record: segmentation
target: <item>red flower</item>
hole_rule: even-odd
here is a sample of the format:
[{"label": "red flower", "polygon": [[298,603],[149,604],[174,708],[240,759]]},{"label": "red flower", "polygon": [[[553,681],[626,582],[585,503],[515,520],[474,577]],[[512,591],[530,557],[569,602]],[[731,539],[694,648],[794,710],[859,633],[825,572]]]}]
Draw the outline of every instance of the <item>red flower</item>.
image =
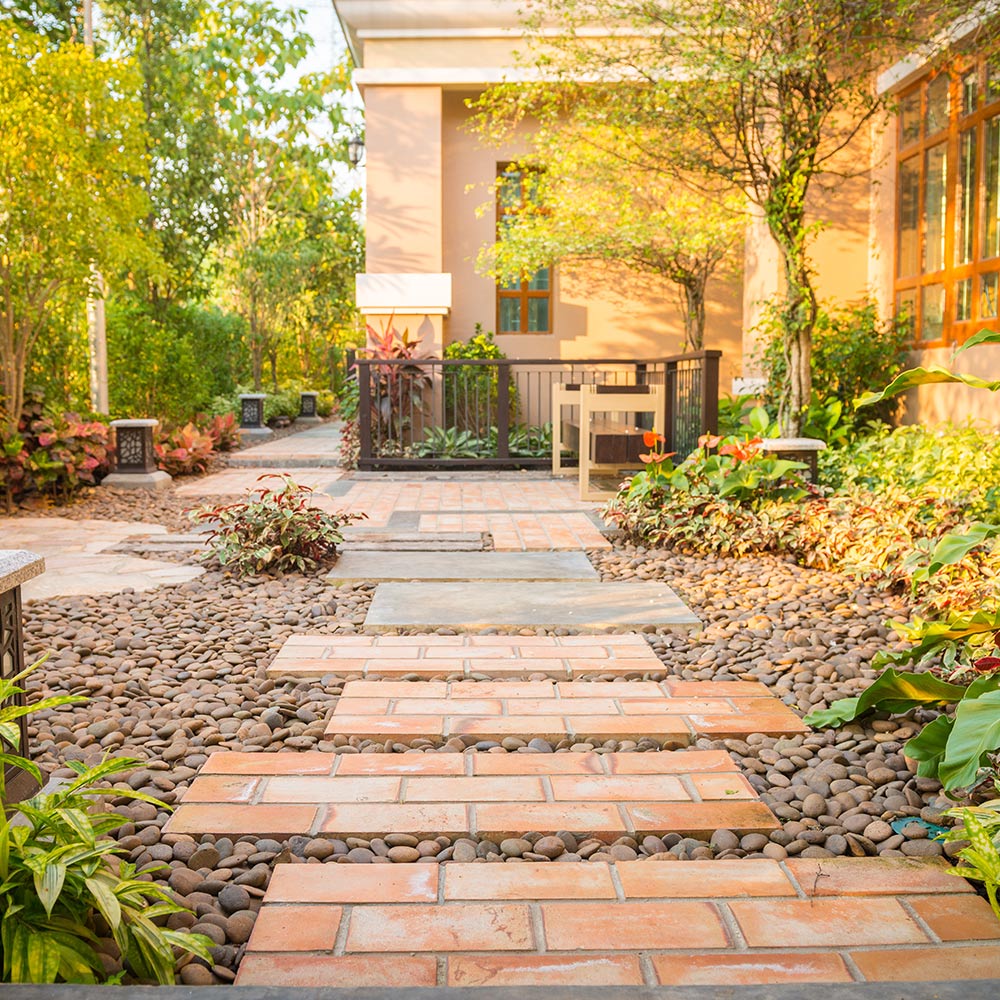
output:
[{"label": "red flower", "polygon": [[973,666],[978,672],[987,673],[1000,669],[1000,657],[994,656],[984,656],[974,661]]},{"label": "red flower", "polygon": [[719,435],[704,434],[699,437],[698,442],[699,447],[705,447],[709,449],[712,449],[718,446],[722,439]]},{"label": "red flower", "polygon": [[659,453],[651,452],[647,454],[640,454],[639,457],[643,463],[648,464],[659,463],[676,454],[675,452],[667,453]]},{"label": "red flower", "polygon": [[653,430],[643,432],[643,442],[646,447],[652,449],[656,444],[665,442],[664,437]]}]

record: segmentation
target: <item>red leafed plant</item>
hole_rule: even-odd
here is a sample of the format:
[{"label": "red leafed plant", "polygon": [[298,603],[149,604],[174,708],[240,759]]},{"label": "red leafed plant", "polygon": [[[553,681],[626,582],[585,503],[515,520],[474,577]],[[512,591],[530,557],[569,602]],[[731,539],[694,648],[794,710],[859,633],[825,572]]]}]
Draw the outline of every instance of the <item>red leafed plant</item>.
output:
[{"label": "red leafed plant", "polygon": [[307,571],[333,561],[337,554],[337,547],[343,540],[342,527],[367,515],[341,512],[331,514],[309,504],[312,489],[295,483],[289,475],[263,475],[257,480],[278,479],[282,485],[271,488],[264,486],[252,491],[242,500],[224,505],[207,505],[188,511],[191,521],[209,523],[214,527],[207,539],[212,547],[206,558],[216,558],[222,566],[231,568],[241,575],[272,571]]},{"label": "red leafed plant", "polygon": [[189,422],[185,426],[162,432],[154,445],[158,467],[172,475],[187,475],[205,472],[215,449],[213,439],[210,434],[197,428],[193,423]]},{"label": "red leafed plant", "polygon": [[[228,452],[238,450],[240,443],[239,425],[235,415],[229,412],[213,416],[204,427],[204,432],[211,438],[215,450],[222,452]],[[206,419],[202,414],[195,418],[201,423]]]}]

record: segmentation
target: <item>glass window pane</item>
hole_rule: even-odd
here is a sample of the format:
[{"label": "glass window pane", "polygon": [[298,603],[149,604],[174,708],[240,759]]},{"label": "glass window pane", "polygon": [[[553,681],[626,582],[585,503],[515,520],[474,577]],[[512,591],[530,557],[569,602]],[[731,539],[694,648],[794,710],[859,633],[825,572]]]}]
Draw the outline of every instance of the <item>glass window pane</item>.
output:
[{"label": "glass window pane", "polygon": [[898,278],[908,277],[918,273],[919,263],[918,227],[919,219],[919,162],[916,156],[899,164],[899,212],[897,256]]},{"label": "glass window pane", "polygon": [[998,315],[998,287],[1000,287],[1000,274],[994,273],[980,275],[980,289],[978,319],[995,319]]},{"label": "glass window pane", "polygon": [[517,280],[510,281],[501,283],[500,288],[504,291],[519,291],[521,287],[521,282]]},{"label": "glass window pane", "polygon": [[541,268],[532,276],[528,283],[528,291],[549,291],[549,268]]},{"label": "glass window pane", "polygon": [[899,111],[900,129],[900,145],[905,147],[918,140],[920,136],[920,88],[901,98]]},{"label": "glass window pane", "polygon": [[505,298],[500,298],[500,320],[499,324],[501,333],[515,333],[520,332],[521,327],[520,304],[520,298]]},{"label": "glass window pane", "polygon": [[984,191],[981,257],[986,260],[1000,255],[1000,117],[994,117],[985,122],[984,137],[985,142],[983,187]]},{"label": "glass window pane", "polygon": [[956,286],[956,303],[955,310],[956,314],[955,318],[957,322],[963,322],[972,319],[972,277],[957,281]]},{"label": "glass window pane", "polygon": [[942,143],[926,151],[925,156],[925,182],[924,215],[925,222],[923,268],[924,273],[933,273],[944,268],[944,240],[945,234],[947,146]]},{"label": "glass window pane", "polygon": [[963,116],[974,113],[977,107],[978,87],[978,69],[974,68],[969,70],[962,76],[961,83],[961,112]]},{"label": "glass window pane", "polygon": [[548,297],[540,298],[537,297],[528,299],[528,332],[539,332],[543,333],[548,332],[549,301]]},{"label": "glass window pane", "polygon": [[521,173],[516,170],[507,170],[502,175],[499,194],[499,201],[502,214],[518,210],[521,206],[522,199],[521,190]]},{"label": "glass window pane", "polygon": [[921,303],[921,339],[928,342],[942,339],[945,310],[945,287],[939,284],[925,286],[922,290]]},{"label": "glass window pane", "polygon": [[916,303],[916,289],[908,289],[898,293],[896,299],[896,317],[905,317],[911,334],[915,333]]},{"label": "glass window pane", "polygon": [[959,140],[959,158],[955,202],[956,239],[955,244],[955,263],[960,265],[970,263],[973,258],[973,232],[975,204],[976,132],[973,128],[961,133]]},{"label": "glass window pane", "polygon": [[927,98],[925,118],[925,135],[929,137],[947,126],[949,115],[949,101],[950,79],[947,73],[942,73],[929,82],[927,89]]}]

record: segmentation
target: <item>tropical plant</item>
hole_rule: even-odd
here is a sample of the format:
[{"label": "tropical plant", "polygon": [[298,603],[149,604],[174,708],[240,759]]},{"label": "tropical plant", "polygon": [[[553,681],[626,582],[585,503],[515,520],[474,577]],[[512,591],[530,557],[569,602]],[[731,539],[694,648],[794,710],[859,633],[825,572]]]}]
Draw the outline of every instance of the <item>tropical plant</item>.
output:
[{"label": "tropical plant", "polygon": [[[950,870],[953,875],[970,879],[981,883],[995,915],[1000,919],[1000,902],[997,897],[1000,886],[1000,797],[972,806],[966,806],[951,810],[946,814],[958,820],[958,824],[941,836],[947,842],[965,842],[958,854],[960,865]],[[995,782],[995,790],[1000,793],[1000,783]]]},{"label": "tropical plant", "polygon": [[206,540],[212,548],[204,558],[214,558],[224,567],[230,567],[242,575],[264,572],[308,571],[330,562],[336,557],[338,545],[343,542],[342,526],[367,516],[360,513],[328,513],[310,504],[311,489],[295,483],[291,476],[267,474],[257,480],[278,479],[282,485],[273,488],[261,487],[248,493],[245,499],[222,505],[206,505],[188,512],[190,519],[197,523],[206,522],[213,526]]},{"label": "tropical plant", "polygon": [[[117,983],[126,975],[147,983],[173,984],[178,955],[193,954],[211,963],[209,938],[160,926],[162,919],[186,910],[174,902],[166,889],[138,877],[134,865],[121,861],[125,851],[107,836],[122,823],[120,814],[101,810],[102,798],[127,796],[165,808],[159,801],[139,792],[105,785],[109,779],[140,766],[141,760],[126,758],[109,759],[89,768],[74,760],[66,763],[77,776],[50,794],[39,794],[17,804],[18,818],[11,815],[3,776],[8,765],[25,770],[41,783],[42,776],[35,763],[18,755],[20,735],[19,720],[29,714],[85,700],[73,695],[49,697],[28,707],[15,701],[25,693],[20,683],[39,663],[10,678],[0,678],[0,972],[7,983],[101,983],[110,978],[99,953],[100,937],[112,937],[120,955],[120,969],[109,980]],[[144,869],[144,875],[156,870],[163,865]]]},{"label": "tropical plant", "polygon": [[[495,421],[499,404],[498,394],[499,368],[494,365],[443,366],[444,416],[446,425],[479,435],[485,434],[490,424]],[[481,325],[477,323],[475,334],[466,341],[453,341],[443,351],[444,359],[485,360],[503,360],[507,355],[495,344],[493,332],[483,332]],[[511,384],[509,388],[509,412],[512,419],[517,409],[517,387]]]},{"label": "tropical plant", "polygon": [[205,432],[211,440],[215,450],[222,452],[230,452],[239,449],[241,441],[239,425],[233,412],[226,412],[207,418],[203,415],[199,415],[196,419],[196,424],[204,424]]},{"label": "tropical plant", "polygon": [[154,445],[154,449],[159,469],[172,475],[188,475],[207,472],[208,464],[214,453],[214,440],[210,433],[202,430],[190,422],[181,427],[162,431]]},{"label": "tropical plant", "polygon": [[373,423],[373,436],[381,443],[385,442],[400,450],[405,446],[404,439],[423,403],[423,391],[432,384],[432,376],[427,367],[419,364],[420,360],[429,360],[432,356],[421,351],[422,338],[411,337],[407,327],[401,335],[393,324],[394,317],[390,316],[378,331],[368,324],[368,356],[378,363],[367,366],[372,376],[371,399]]},{"label": "tropical plant", "polygon": [[416,454],[420,457],[430,457],[446,459],[477,459],[483,452],[482,442],[472,432],[452,427],[434,427],[425,428],[424,439],[416,444]]}]

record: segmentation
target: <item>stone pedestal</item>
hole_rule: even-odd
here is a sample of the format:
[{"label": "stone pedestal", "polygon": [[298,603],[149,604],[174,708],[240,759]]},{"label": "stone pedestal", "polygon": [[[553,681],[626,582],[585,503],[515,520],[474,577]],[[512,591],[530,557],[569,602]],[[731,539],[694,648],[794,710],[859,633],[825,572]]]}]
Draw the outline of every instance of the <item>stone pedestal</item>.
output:
[{"label": "stone pedestal", "polygon": [[158,470],[153,442],[153,431],[159,422],[155,419],[113,420],[110,425],[114,429],[116,441],[116,460],[113,472],[102,480],[102,485],[121,488],[136,488],[157,490],[166,488],[171,483],[171,477],[168,473]]},{"label": "stone pedestal", "polygon": [[775,438],[762,440],[761,450],[773,454],[782,459],[805,462],[808,466],[809,478],[814,483],[818,481],[818,453],[827,448],[826,443],[819,439],[807,438]]},{"label": "stone pedestal", "polygon": [[309,424],[318,423],[323,422],[318,414],[318,397],[319,393],[314,391],[304,391],[300,393],[300,412],[295,422]]},{"label": "stone pedestal", "polygon": [[264,424],[264,401],[267,395],[263,393],[240,394],[240,435],[244,438],[262,438],[271,436],[274,432]]}]

